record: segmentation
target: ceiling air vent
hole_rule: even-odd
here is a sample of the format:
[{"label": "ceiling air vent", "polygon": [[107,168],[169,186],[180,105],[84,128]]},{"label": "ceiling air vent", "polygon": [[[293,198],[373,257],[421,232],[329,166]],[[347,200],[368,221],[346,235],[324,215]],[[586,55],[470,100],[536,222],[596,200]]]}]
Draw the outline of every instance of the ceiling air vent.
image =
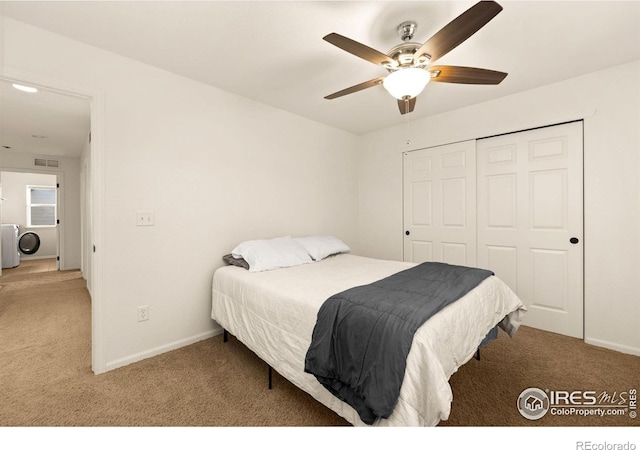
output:
[{"label": "ceiling air vent", "polygon": [[59,161],[57,160],[50,160],[38,158],[34,159],[34,165],[40,167],[59,167]]}]

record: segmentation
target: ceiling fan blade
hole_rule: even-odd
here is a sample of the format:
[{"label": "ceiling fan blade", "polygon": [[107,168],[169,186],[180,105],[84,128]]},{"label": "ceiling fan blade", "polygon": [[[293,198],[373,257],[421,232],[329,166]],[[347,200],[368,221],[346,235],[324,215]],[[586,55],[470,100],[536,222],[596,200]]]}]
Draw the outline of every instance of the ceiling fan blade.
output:
[{"label": "ceiling fan blade", "polygon": [[326,41],[352,54],[375,64],[393,67],[397,66],[397,62],[386,55],[365,45],[343,36],[336,33],[331,33],[322,38]]},{"label": "ceiling fan blade", "polygon": [[414,98],[406,99],[400,99],[396,102],[398,102],[398,106],[401,114],[406,114],[411,112],[414,110],[416,102],[416,97],[412,97]]},{"label": "ceiling fan blade", "polygon": [[499,84],[508,74],[503,72],[479,68],[456,66],[431,66],[427,69],[431,74],[431,81],[440,82],[466,84],[493,85]]},{"label": "ceiling fan blade", "polygon": [[485,25],[503,9],[499,4],[494,1],[481,1],[463,13],[440,30],[422,45],[414,54],[414,62],[415,64],[422,55],[429,55],[431,64],[452,50],[463,42]]},{"label": "ceiling fan blade", "polygon": [[353,86],[323,97],[326,99],[333,99],[349,94],[371,87],[382,84],[385,77],[380,77],[373,79]]}]

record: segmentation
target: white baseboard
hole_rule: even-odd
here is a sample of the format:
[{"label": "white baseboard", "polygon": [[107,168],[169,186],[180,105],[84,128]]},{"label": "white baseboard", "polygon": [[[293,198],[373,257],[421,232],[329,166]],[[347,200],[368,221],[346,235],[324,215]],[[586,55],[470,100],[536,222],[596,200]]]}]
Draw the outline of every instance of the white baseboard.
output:
[{"label": "white baseboard", "polygon": [[584,342],[591,345],[602,347],[617,351],[622,353],[631,354],[636,356],[640,356],[640,348],[628,346],[623,345],[603,340],[592,338],[585,338]]},{"label": "white baseboard", "polygon": [[48,259],[53,259],[57,258],[57,255],[45,255],[31,256],[27,256],[24,254],[20,253],[20,260],[23,261],[33,260]]},{"label": "white baseboard", "polygon": [[204,340],[222,333],[222,329],[218,327],[203,333],[184,339],[170,343],[142,352],[119,359],[113,361],[107,362],[105,372],[119,368],[148,358],[170,351]]}]

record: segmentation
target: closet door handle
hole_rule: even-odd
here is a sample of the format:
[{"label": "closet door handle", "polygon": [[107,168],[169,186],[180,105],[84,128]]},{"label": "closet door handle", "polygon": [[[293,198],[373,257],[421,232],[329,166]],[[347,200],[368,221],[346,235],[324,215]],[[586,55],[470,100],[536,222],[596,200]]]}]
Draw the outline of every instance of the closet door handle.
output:
[{"label": "closet door handle", "polygon": [[571,237],[573,238],[569,238],[571,239],[569,240],[571,244],[575,244],[579,243],[579,239],[576,237]]},{"label": "closet door handle", "polygon": [[409,236],[410,235],[410,231],[408,229],[406,232],[405,230],[405,235]]}]

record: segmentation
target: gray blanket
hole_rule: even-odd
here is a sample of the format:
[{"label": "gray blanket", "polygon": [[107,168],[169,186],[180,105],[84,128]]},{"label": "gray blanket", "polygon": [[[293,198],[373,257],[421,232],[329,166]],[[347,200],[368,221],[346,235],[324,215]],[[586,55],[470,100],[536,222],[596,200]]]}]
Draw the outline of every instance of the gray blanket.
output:
[{"label": "gray blanket", "polygon": [[393,410],[397,401],[404,376],[407,356],[412,344],[414,333],[424,322],[443,308],[466,294],[492,273],[486,270],[431,262],[421,264],[368,285],[356,287],[334,295],[325,301],[319,311],[310,346],[305,359],[305,372],[311,373],[333,394],[353,407],[365,424],[373,424],[378,417],[387,418]]}]

